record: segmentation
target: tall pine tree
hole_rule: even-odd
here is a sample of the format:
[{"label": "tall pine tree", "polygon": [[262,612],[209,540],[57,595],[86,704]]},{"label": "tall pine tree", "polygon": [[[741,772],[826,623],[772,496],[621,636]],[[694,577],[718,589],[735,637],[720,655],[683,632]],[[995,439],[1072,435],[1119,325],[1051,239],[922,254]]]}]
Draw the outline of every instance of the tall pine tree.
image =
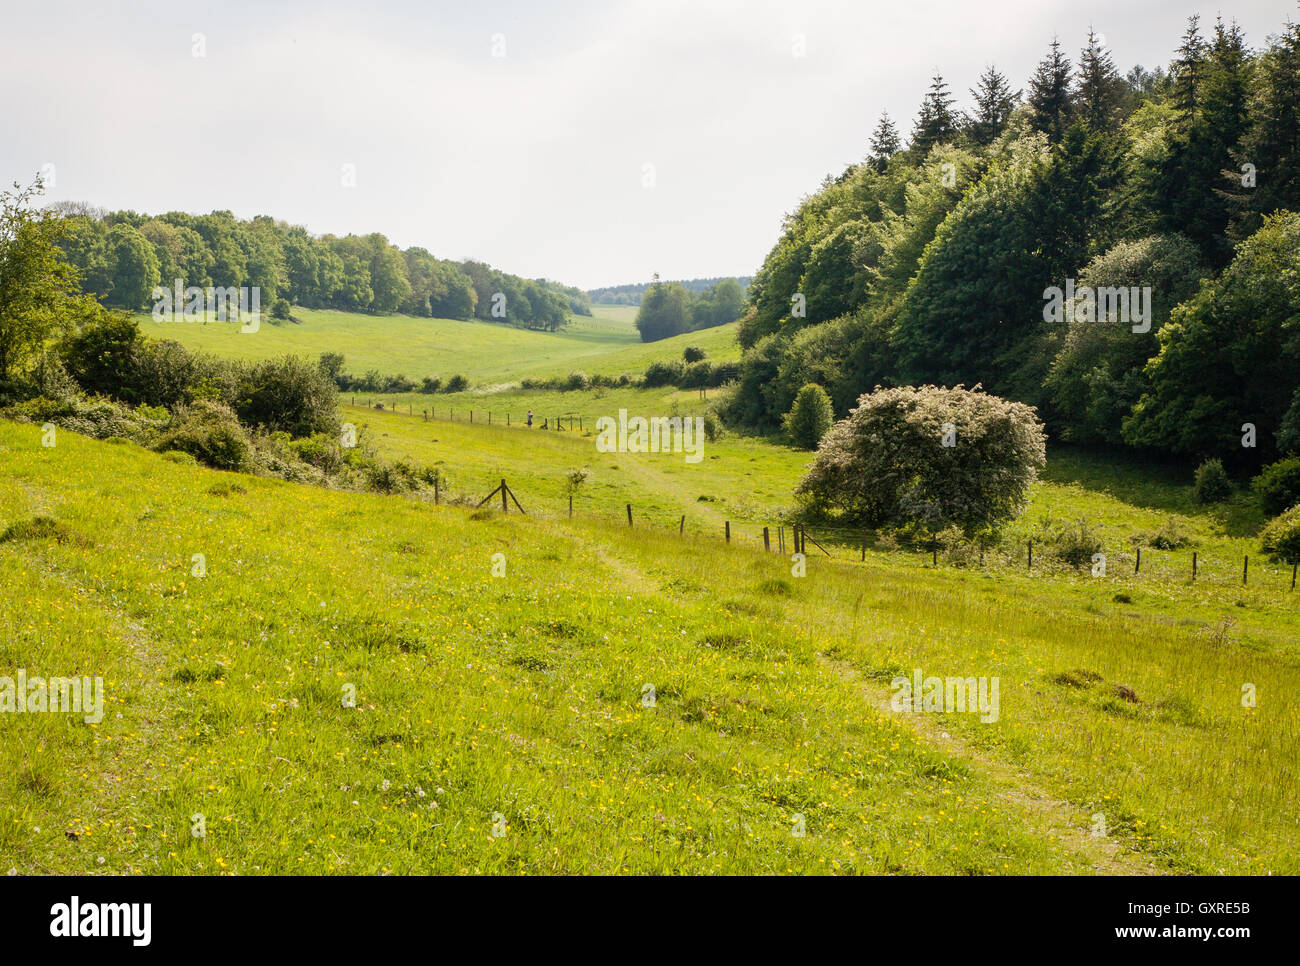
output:
[{"label": "tall pine tree", "polygon": [[1054,36],[1049,52],[1039,64],[1030,82],[1030,88],[1027,100],[1032,112],[1032,123],[1036,130],[1046,133],[1053,143],[1059,143],[1071,121],[1071,100],[1070,91],[1072,66],[1068,58],[1063,54],[1059,41]]},{"label": "tall pine tree", "polygon": [[952,109],[953,100],[948,86],[937,72],[932,79],[931,86],[924,99],[914,132],[912,146],[923,157],[935,144],[951,141],[956,133],[957,128],[956,117]]},{"label": "tall pine tree", "polygon": [[1007,77],[990,64],[979,78],[977,87],[969,91],[977,104],[970,123],[970,135],[976,144],[984,146],[992,143],[1002,132],[1020,95],[1019,91],[1012,92]]},{"label": "tall pine tree", "polygon": [[1090,27],[1087,45],[1082,52],[1075,94],[1075,109],[1080,119],[1095,131],[1105,131],[1122,110],[1127,91],[1123,80],[1119,77],[1110,54],[1101,44],[1095,32]]},{"label": "tall pine tree", "polygon": [[1263,216],[1279,209],[1300,210],[1300,25],[1292,23],[1281,36],[1275,38],[1259,60],[1259,79],[1256,95],[1249,108],[1254,123],[1245,137],[1237,159],[1241,164],[1250,163],[1256,167],[1256,187],[1247,190],[1248,208],[1236,234],[1243,236],[1257,230]]},{"label": "tall pine tree", "polygon": [[869,148],[869,160],[876,170],[883,172],[889,159],[901,149],[901,142],[896,128],[887,112],[882,112],[880,119],[871,137]]}]

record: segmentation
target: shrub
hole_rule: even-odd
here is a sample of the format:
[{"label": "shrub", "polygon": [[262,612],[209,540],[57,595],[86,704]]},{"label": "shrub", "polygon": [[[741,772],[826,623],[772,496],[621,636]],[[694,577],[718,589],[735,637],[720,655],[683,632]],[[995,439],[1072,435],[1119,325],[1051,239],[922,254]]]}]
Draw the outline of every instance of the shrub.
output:
[{"label": "shrub", "polygon": [[[823,439],[815,462],[795,491],[819,512],[836,512],[853,525],[871,527],[913,527],[936,532],[954,524],[969,536],[978,530],[992,529],[1017,515],[1025,506],[1028,490],[1045,461],[1045,435],[1034,408],[973,390],[927,386],[880,389],[862,396],[849,416],[834,425]],[[955,431],[955,446],[944,446],[948,422]]]},{"label": "shrub", "polygon": [[1207,460],[1200,465],[1194,473],[1193,496],[1197,503],[1210,504],[1221,502],[1231,494],[1232,486],[1221,461],[1217,458]]},{"label": "shrub", "polygon": [[1170,516],[1156,531],[1147,531],[1137,535],[1137,540],[1154,549],[1168,551],[1175,550],[1194,545],[1193,539],[1182,530],[1174,519]]},{"label": "shrub", "polygon": [[3,414],[18,421],[41,424],[51,422],[62,428],[96,439],[105,439],[116,436],[146,443],[163,425],[167,415],[164,410],[160,419],[157,411],[146,407],[133,411],[122,405],[107,399],[98,398],[89,400],[79,397],[57,400],[38,397],[5,409]]},{"label": "shrub", "polygon": [[198,401],[191,406],[179,409],[155,446],[161,451],[171,450],[187,453],[203,464],[223,470],[240,470],[248,463],[251,447],[247,434],[232,410],[223,404],[209,401]]},{"label": "shrub", "polygon": [[277,324],[291,319],[291,305],[287,298],[277,298],[272,305],[270,316],[271,321]]},{"label": "shrub", "polygon": [[422,381],[420,391],[425,394],[430,394],[437,393],[441,388],[442,382],[439,376],[425,376]]},{"label": "shrub", "polygon": [[86,393],[135,401],[138,381],[135,357],[144,344],[137,322],[127,313],[105,311],[63,339],[59,352],[72,376]]},{"label": "shrub", "polygon": [[1272,560],[1292,564],[1300,563],[1300,506],[1295,506],[1270,521],[1261,532],[1261,546],[1264,552],[1268,554]]},{"label": "shrub", "polygon": [[702,347],[696,346],[688,346],[683,351],[683,359],[687,364],[699,362],[706,358],[706,352]]},{"label": "shrub", "polygon": [[790,411],[783,420],[785,428],[795,444],[805,449],[816,449],[822,438],[831,427],[833,420],[833,411],[829,398],[820,385],[809,383],[800,390]]},{"label": "shrub", "polygon": [[583,372],[579,371],[575,371],[570,373],[564,383],[564,387],[569,390],[584,390],[590,387],[591,383],[590,378]]},{"label": "shrub", "polygon": [[1086,520],[1080,519],[1077,527],[1067,527],[1040,531],[1040,540],[1047,545],[1048,551],[1054,558],[1072,567],[1081,568],[1091,565],[1093,556],[1103,552],[1103,544],[1099,535],[1090,528]]},{"label": "shrub", "polygon": [[1277,515],[1300,503],[1300,457],[1293,456],[1278,461],[1266,467],[1252,482],[1252,487],[1266,513],[1271,516]]},{"label": "shrub", "polygon": [[677,382],[678,387],[689,389],[696,389],[709,386],[712,378],[712,368],[708,362],[695,362],[684,367]]},{"label": "shrub", "polygon": [[466,390],[470,384],[468,378],[462,374],[456,374],[447,381],[445,391],[449,393],[454,393]]},{"label": "shrub", "polygon": [[684,366],[682,362],[674,360],[653,362],[647,367],[643,380],[643,385],[648,388],[655,388],[664,386],[675,385],[681,380],[684,370]]},{"label": "shrub", "polygon": [[250,426],[260,426],[269,431],[282,430],[296,437],[309,436],[318,432],[337,432],[337,388],[319,366],[292,356],[286,356],[279,359],[260,362],[245,368],[240,373],[239,390],[234,409],[243,423]]}]

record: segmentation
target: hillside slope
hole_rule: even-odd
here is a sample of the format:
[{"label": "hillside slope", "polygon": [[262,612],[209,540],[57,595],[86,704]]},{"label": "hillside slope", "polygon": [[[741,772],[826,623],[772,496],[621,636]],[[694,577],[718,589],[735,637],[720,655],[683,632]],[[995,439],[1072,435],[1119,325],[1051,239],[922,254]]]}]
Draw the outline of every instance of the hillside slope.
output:
[{"label": "hillside slope", "polygon": [[[1210,636],[1202,623],[1115,605],[1098,585],[900,566],[884,555],[860,564],[810,558],[807,577],[792,576],[790,560],[753,549],[607,526],[603,521],[503,517],[389,497],[333,492],[175,464],[152,453],[63,434],[46,450],[37,427],[0,422],[0,531],[42,515],[66,528],[54,534],[11,529],[0,543],[0,673],[104,676],[105,716],[97,726],[57,713],[0,718],[0,852],[18,872],[403,872],[448,871],[1004,872],[1297,871],[1295,653],[1258,631],[1273,620],[1256,602],[1241,609],[1243,632]],[[889,678],[921,666],[926,674],[999,676],[1003,703],[996,723],[967,714],[899,715],[888,710]],[[1240,682],[1258,686],[1259,707],[1240,707]],[[1136,693],[1132,705],[1113,696],[1120,683]]]}]

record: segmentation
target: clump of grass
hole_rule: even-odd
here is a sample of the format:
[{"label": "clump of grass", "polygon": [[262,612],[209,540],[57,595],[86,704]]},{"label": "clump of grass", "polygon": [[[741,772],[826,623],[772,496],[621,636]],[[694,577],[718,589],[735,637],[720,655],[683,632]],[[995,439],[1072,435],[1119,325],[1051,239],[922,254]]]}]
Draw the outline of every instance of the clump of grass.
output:
[{"label": "clump of grass", "polygon": [[207,491],[210,495],[221,497],[226,497],[247,492],[245,487],[241,484],[237,482],[223,482],[214,483]]},{"label": "clump of grass", "polygon": [[1126,685],[1120,684],[1113,684],[1112,691],[1115,697],[1132,704],[1137,704],[1141,703],[1139,698],[1134,689]]},{"label": "clump of grass", "polygon": [[1135,541],[1154,549],[1169,551],[1176,550],[1196,545],[1194,539],[1184,531],[1173,517],[1168,517],[1157,530],[1143,532],[1136,535]]},{"label": "clump of grass", "polygon": [[197,667],[187,664],[178,669],[173,676],[174,680],[181,683],[211,682],[223,679],[225,675],[225,669],[219,664],[214,664],[209,667]]},{"label": "clump of grass", "polygon": [[23,541],[33,541],[52,540],[58,544],[89,545],[90,541],[63,524],[48,516],[38,515],[27,520],[11,523],[0,535],[0,543]]},{"label": "clump of grass", "polygon": [[1068,687],[1083,688],[1088,688],[1102,681],[1103,677],[1099,673],[1084,669],[1074,669],[1055,673],[1049,677],[1049,681],[1055,684]]},{"label": "clump of grass", "polygon": [[757,592],[767,596],[789,597],[793,592],[793,587],[787,580],[780,578],[770,578],[760,583],[757,587]]},{"label": "clump of grass", "polygon": [[494,518],[495,512],[491,507],[484,507],[476,509],[469,514],[469,519],[476,521],[490,520]]}]

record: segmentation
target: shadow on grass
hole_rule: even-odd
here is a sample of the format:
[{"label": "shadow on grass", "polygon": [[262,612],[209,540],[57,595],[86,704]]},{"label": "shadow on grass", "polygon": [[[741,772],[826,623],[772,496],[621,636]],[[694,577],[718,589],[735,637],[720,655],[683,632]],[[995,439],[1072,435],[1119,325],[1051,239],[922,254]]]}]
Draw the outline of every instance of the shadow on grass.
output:
[{"label": "shadow on grass", "polygon": [[1226,503],[1207,506],[1194,502],[1191,489],[1192,467],[1176,461],[1141,456],[1127,451],[1103,449],[1086,449],[1057,444],[1049,447],[1047,465],[1041,476],[1044,481],[1059,484],[1075,484],[1090,491],[1107,494],[1132,506],[1202,518],[1230,537],[1247,537],[1256,535],[1267,520],[1244,484]]}]

